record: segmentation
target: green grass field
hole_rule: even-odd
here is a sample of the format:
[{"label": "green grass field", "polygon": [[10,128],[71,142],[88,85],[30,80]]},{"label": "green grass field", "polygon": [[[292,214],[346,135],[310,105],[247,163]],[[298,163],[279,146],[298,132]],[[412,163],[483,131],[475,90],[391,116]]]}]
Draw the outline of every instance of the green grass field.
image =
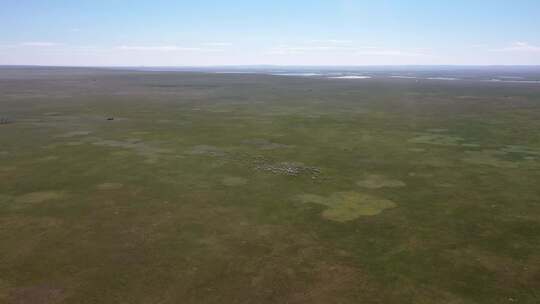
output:
[{"label": "green grass field", "polygon": [[34,70],[0,69],[0,117],[9,117],[9,123],[0,124],[0,303],[434,303],[449,304],[482,303],[540,303],[540,85],[528,84],[377,79],[349,80],[252,75],[62,69]]}]

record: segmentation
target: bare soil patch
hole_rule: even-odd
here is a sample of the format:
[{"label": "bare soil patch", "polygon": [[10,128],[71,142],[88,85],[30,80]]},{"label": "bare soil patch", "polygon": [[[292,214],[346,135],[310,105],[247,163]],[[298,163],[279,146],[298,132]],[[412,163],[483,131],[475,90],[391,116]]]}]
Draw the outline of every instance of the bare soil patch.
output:
[{"label": "bare soil patch", "polygon": [[62,302],[66,296],[64,290],[60,288],[51,286],[49,285],[44,284],[40,285],[32,286],[29,287],[17,288],[12,291],[9,297],[10,299],[9,303],[18,304],[53,304]]},{"label": "bare soil patch", "polygon": [[122,183],[106,182],[108,183],[103,183],[96,186],[97,189],[100,190],[117,190],[123,188],[124,185]]},{"label": "bare soil patch", "polygon": [[37,203],[41,203],[46,201],[62,199],[60,198],[64,197],[64,193],[63,192],[55,191],[40,191],[38,192],[33,192],[22,195],[17,197],[15,200],[16,203],[32,204]]}]

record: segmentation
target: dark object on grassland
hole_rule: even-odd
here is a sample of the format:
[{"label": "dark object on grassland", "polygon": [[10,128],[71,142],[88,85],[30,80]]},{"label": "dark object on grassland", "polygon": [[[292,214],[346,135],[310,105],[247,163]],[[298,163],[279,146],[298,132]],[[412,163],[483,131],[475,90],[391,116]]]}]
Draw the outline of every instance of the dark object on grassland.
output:
[{"label": "dark object on grassland", "polygon": [[0,117],[0,125],[9,124],[13,122],[13,121],[6,117]]},{"label": "dark object on grassland", "polygon": [[114,117],[108,117],[107,120],[110,121],[114,120]]}]

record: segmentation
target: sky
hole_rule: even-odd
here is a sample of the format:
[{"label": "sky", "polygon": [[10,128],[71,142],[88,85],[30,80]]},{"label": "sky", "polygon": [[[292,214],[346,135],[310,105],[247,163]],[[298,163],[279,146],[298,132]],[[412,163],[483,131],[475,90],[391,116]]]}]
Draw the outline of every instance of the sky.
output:
[{"label": "sky", "polygon": [[227,65],[491,65],[540,65],[540,0],[534,0],[341,0],[176,0],[0,0],[0,65],[122,66],[204,66]]}]

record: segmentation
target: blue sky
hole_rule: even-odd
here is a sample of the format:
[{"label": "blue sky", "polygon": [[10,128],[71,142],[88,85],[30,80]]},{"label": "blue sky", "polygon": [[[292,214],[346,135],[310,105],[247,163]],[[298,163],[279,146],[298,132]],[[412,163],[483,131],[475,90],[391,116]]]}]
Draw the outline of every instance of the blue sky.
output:
[{"label": "blue sky", "polygon": [[381,0],[377,1],[331,0],[216,0],[212,1],[106,0],[1,0],[0,21],[0,64],[82,65],[117,66],[133,65],[162,66],[277,64],[284,65],[390,65],[413,64],[540,64],[540,0]]}]

